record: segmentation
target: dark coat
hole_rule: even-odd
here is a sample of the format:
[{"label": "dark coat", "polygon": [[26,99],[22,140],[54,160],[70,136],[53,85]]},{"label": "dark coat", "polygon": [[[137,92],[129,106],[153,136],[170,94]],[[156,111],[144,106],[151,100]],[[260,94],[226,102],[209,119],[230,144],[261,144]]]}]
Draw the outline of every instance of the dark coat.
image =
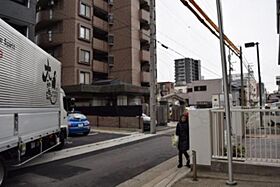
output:
[{"label": "dark coat", "polygon": [[187,122],[183,123],[178,123],[176,127],[176,135],[179,137],[178,146],[179,151],[185,152],[185,151],[189,150],[189,123]]}]

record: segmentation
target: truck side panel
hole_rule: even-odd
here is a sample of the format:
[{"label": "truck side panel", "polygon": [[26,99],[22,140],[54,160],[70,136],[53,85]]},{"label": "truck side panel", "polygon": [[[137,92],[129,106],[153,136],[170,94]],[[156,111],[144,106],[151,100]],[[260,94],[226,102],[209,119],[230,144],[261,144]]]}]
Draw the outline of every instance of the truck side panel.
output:
[{"label": "truck side panel", "polygon": [[61,63],[41,49],[35,44],[19,33],[2,20],[0,18],[0,133],[0,150],[4,149],[7,143],[2,143],[10,139],[12,144],[16,138],[24,143],[46,136],[60,130],[59,122],[60,100]]},{"label": "truck side panel", "polygon": [[22,143],[25,143],[32,140],[33,139],[39,138],[40,136],[44,136],[58,131],[59,127],[59,112],[44,112],[42,113],[25,113],[19,114],[18,127],[19,136]]},{"label": "truck side panel", "polygon": [[0,128],[0,151],[3,151],[8,149],[11,147],[17,146],[18,140],[17,136],[14,135],[14,123],[13,125],[14,119],[14,115],[10,114],[0,114],[0,121],[1,119]]}]

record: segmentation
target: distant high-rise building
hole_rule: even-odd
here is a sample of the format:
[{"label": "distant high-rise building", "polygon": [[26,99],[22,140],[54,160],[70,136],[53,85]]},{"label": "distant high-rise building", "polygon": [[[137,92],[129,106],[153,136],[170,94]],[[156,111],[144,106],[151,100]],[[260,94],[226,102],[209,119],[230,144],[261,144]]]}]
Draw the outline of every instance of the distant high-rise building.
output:
[{"label": "distant high-rise building", "polygon": [[189,58],[185,58],[183,59],[176,59],[175,62],[175,78],[176,86],[180,86],[185,85],[188,83],[190,83],[193,81],[201,80],[201,64],[200,60],[197,60]]},{"label": "distant high-rise building", "polygon": [[0,0],[0,18],[2,19],[22,34],[31,40],[34,41],[35,33],[35,29],[36,19],[35,14],[36,16],[36,6],[37,0]]}]

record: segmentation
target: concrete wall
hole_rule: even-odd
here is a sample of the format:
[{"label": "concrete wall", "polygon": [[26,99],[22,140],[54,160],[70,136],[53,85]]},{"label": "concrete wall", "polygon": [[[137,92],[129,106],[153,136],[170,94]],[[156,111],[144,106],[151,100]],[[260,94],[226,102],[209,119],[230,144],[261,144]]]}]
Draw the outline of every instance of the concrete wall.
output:
[{"label": "concrete wall", "polygon": [[211,150],[211,130],[210,126],[211,118],[211,114],[209,109],[202,109],[198,110],[190,110],[189,113],[190,117],[189,119],[190,139],[190,150],[195,150],[197,155],[197,164],[200,165],[211,166],[211,155],[212,157]]},{"label": "concrete wall", "polygon": [[91,126],[102,127],[122,128],[129,128],[138,129],[142,129],[143,125],[143,120],[141,117],[140,119],[136,117],[112,117],[94,116],[89,116],[89,115],[87,116],[91,124]]}]

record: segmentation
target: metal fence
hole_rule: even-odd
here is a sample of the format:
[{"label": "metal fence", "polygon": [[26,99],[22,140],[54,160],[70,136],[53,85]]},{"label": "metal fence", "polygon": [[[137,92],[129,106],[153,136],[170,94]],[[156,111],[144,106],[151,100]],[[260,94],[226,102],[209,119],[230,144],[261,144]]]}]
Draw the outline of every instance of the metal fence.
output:
[{"label": "metal fence", "polygon": [[[231,109],[232,129],[231,128],[232,137],[233,160],[246,161],[250,162],[261,163],[280,164],[280,109]],[[227,145],[226,128],[225,111],[223,110],[216,109],[211,111],[211,120],[212,158],[219,159],[227,159]]]}]

